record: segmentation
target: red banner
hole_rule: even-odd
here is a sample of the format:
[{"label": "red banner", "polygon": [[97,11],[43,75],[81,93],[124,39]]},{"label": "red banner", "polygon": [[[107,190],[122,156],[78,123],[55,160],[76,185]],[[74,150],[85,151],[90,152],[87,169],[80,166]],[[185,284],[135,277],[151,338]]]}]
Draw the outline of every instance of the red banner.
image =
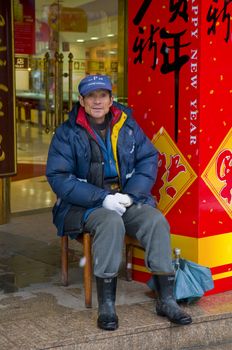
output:
[{"label": "red banner", "polygon": [[14,22],[15,32],[15,54],[27,54],[31,55],[35,54],[35,0],[22,0],[20,1],[14,1],[14,18],[15,24]]}]

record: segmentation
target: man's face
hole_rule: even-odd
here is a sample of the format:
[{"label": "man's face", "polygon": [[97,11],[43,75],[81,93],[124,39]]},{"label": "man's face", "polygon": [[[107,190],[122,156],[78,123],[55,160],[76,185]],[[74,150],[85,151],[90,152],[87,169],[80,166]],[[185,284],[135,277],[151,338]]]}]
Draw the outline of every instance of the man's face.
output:
[{"label": "man's face", "polygon": [[105,116],[109,111],[110,107],[111,107],[113,102],[113,98],[110,94],[108,90],[100,89],[89,93],[88,95],[84,96],[80,96],[79,99],[81,105],[90,116],[95,119],[95,122],[99,124],[103,122],[105,118]]}]

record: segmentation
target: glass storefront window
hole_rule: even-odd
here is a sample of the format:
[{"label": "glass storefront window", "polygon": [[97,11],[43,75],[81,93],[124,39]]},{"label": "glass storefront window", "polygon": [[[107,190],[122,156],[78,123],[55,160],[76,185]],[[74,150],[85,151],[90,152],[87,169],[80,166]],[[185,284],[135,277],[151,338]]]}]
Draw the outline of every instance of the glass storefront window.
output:
[{"label": "glass storefront window", "polygon": [[[19,180],[44,176],[46,163],[47,151],[54,130],[61,122],[67,118],[67,113],[71,108],[70,99],[73,105],[78,98],[77,87],[81,79],[88,74],[106,74],[111,77],[113,85],[113,92],[115,99],[122,102],[126,101],[124,82],[124,71],[125,53],[123,40],[125,29],[119,33],[118,28],[123,29],[124,13],[125,2],[121,0],[98,0],[94,1],[88,0],[64,0],[60,1],[42,0],[14,0],[15,42],[16,109],[18,149],[17,153],[18,165],[18,175],[13,179],[13,185]],[[51,206],[53,198],[46,198],[46,206]]]},{"label": "glass storefront window", "polygon": [[[45,53],[49,52],[50,56],[54,58],[55,52],[62,52],[64,56],[64,72],[68,72],[68,55],[71,51],[73,55],[73,86],[75,91],[78,83],[86,74],[106,74],[110,76],[113,82],[114,95],[117,97],[117,87],[118,81],[117,77],[120,63],[119,57],[118,36],[118,0],[108,1],[104,0],[90,1],[45,1],[35,0],[34,4],[35,16],[33,17],[33,8],[27,11],[27,17],[32,16],[27,20],[34,21],[34,27],[30,28],[35,31],[35,37],[26,31],[31,30],[25,27],[23,35],[27,37],[27,41],[22,40],[22,36],[16,35],[16,41],[15,45],[16,53],[16,91],[25,91],[40,92],[44,89],[43,72],[43,61]],[[23,19],[22,11],[26,12],[23,4],[27,4],[28,7],[32,6],[32,1],[15,0],[15,15],[16,25],[15,29],[23,32],[23,24],[19,25],[19,21]],[[63,80],[63,85],[64,91],[68,91],[68,81],[67,76]],[[35,45],[27,43],[35,39]],[[16,5],[20,6],[20,15]],[[23,60],[25,64],[20,64]]]}]

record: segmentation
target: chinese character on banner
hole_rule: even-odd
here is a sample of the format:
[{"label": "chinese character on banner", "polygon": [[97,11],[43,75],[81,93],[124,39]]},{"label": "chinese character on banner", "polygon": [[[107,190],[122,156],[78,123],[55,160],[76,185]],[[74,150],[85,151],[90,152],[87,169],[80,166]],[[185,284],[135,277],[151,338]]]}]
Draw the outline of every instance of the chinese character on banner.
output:
[{"label": "chinese character on banner", "polygon": [[170,22],[174,22],[178,15],[183,18],[184,21],[187,22],[188,22],[189,17],[188,12],[188,5],[187,0],[180,0],[175,2],[175,0],[170,0],[169,9],[170,12],[174,12],[173,13],[169,21]]},{"label": "chinese character on banner", "polygon": [[[167,185],[165,189],[166,194],[172,198],[174,198],[176,194],[177,191],[175,187],[171,184],[174,179],[180,174],[178,173],[184,172],[186,171],[186,167],[182,164],[180,162],[180,156],[179,154],[171,155],[168,156],[163,153],[160,153],[159,158],[158,167],[158,171],[156,185],[154,193],[155,198],[156,197],[158,204],[160,201],[160,192],[162,188],[165,184],[164,180],[162,179],[165,174],[167,174],[166,179],[166,185]],[[169,160],[166,159],[169,157]]]},{"label": "chinese character on banner", "polygon": [[204,171],[201,176],[204,181],[209,188],[230,217],[232,219],[232,128],[231,128],[212,158]]},{"label": "chinese character on banner", "polygon": [[[190,45],[190,42],[185,42],[184,40],[187,29],[181,31],[173,30],[174,31],[167,30],[165,26],[161,27],[157,26],[153,23],[149,23],[149,31],[145,30],[140,24],[152,2],[151,0],[144,0],[137,12],[133,20],[133,24],[137,27],[138,34],[135,39],[133,45],[132,50],[134,54],[134,64],[143,64],[146,56],[144,51],[148,50],[149,56],[150,66],[152,70],[156,69],[158,62],[158,50],[162,57],[162,62],[160,68],[161,74],[165,74],[174,73],[174,130],[175,140],[177,143],[178,137],[179,113],[179,101],[180,79],[180,69],[189,61],[190,57],[189,55],[180,53],[182,49]],[[179,16],[186,24],[189,20],[188,9],[188,4],[187,0],[180,0],[178,1],[170,0],[169,5],[170,16],[169,23],[174,23]]]},{"label": "chinese character on banner", "polygon": [[3,140],[2,135],[0,135],[0,162],[5,160],[5,153],[2,147],[1,142],[2,144],[2,138]]},{"label": "chinese character on banner", "polygon": [[231,27],[230,29],[230,24],[232,12],[232,0],[224,0],[224,4],[221,8],[218,3],[220,1],[216,0],[212,0],[208,10],[206,19],[209,24],[212,24],[208,27],[208,31],[207,32],[209,36],[211,33],[215,35],[216,34],[216,30],[217,24],[221,20],[224,25],[225,22],[226,28],[226,33],[224,38],[225,42],[228,42],[230,37]]},{"label": "chinese character on banner", "polygon": [[226,149],[221,152],[220,153],[217,159],[216,164],[216,170],[217,176],[224,184],[223,188],[220,190],[220,194],[222,198],[226,200],[228,204],[232,204],[232,151],[228,149]]},{"label": "chinese character on banner", "polygon": [[155,147],[159,150],[159,155],[158,168],[157,179],[153,191],[154,197],[156,198],[157,204],[160,210],[165,214],[169,211],[172,207],[193,182],[196,178],[196,174],[191,167],[188,162],[168,134],[165,129],[161,129],[159,133],[154,137],[152,141]]}]

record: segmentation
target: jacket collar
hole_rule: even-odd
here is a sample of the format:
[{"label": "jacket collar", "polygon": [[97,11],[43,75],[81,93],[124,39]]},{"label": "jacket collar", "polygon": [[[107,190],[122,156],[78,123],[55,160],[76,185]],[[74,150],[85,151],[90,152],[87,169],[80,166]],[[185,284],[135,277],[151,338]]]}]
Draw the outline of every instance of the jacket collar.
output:
[{"label": "jacket collar", "polygon": [[[77,102],[69,114],[69,119],[72,125],[76,124],[81,126],[90,132],[90,130],[92,130],[90,126],[84,109],[80,104],[81,103]],[[113,126],[120,118],[122,111],[118,104],[115,103],[111,106],[110,111],[112,115],[111,125]]]}]

